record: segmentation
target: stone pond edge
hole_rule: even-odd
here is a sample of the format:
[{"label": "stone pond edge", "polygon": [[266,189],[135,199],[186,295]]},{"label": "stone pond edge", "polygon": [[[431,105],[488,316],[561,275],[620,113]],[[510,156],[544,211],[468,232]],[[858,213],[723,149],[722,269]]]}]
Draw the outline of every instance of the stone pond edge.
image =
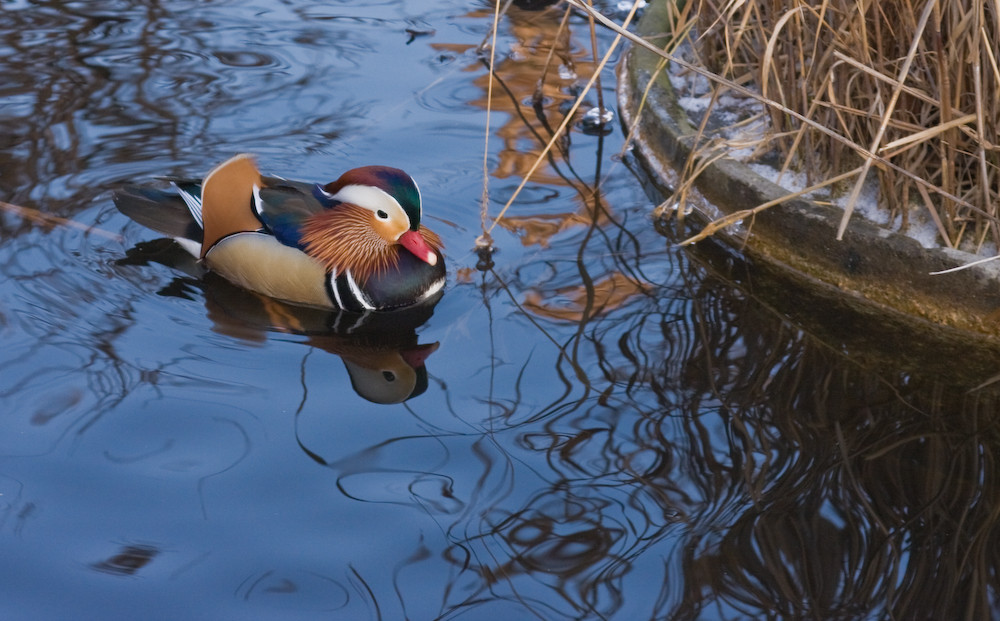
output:
[{"label": "stone pond edge", "polygon": [[[793,272],[819,286],[834,287],[847,296],[941,326],[978,333],[993,340],[1000,335],[997,312],[1000,307],[1000,261],[982,264],[946,275],[929,274],[983,258],[948,248],[926,249],[912,238],[880,227],[856,215],[851,220],[842,241],[835,240],[842,210],[803,199],[793,199],[758,214],[742,234],[719,236],[724,243],[735,246],[755,260],[762,260]],[[655,71],[661,57],[635,46],[625,56],[619,69],[618,96],[623,126],[631,128],[647,83],[653,78],[634,137],[635,150],[656,182],[663,188],[671,187],[671,179],[666,171],[683,166],[690,153],[691,138],[696,132],[679,105],[667,75]],[[707,166],[695,184],[708,201],[726,211],[719,213],[703,212],[695,214],[703,224],[726,213],[751,208],[788,194],[786,190],[753,172],[747,165],[725,157]],[[652,3],[637,27],[638,35],[646,37],[664,32],[667,23],[660,3]]]}]

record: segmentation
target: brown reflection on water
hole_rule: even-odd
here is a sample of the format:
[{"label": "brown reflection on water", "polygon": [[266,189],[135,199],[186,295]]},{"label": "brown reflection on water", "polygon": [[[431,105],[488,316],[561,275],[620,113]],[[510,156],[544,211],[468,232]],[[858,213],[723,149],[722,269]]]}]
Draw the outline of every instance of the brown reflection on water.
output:
[{"label": "brown reflection on water", "polygon": [[[511,48],[498,53],[494,72],[496,81],[492,100],[487,99],[489,75],[484,72],[472,82],[481,89],[482,96],[469,103],[484,110],[489,105],[499,119],[505,119],[493,134],[504,144],[498,151],[499,162],[492,175],[500,180],[513,176],[522,177],[533,164],[542,147],[562,120],[560,105],[575,100],[574,90],[580,79],[585,81],[595,69],[589,50],[573,39],[571,29],[559,29],[563,11],[528,12],[511,7],[504,19],[511,35]],[[539,183],[560,185],[566,183],[562,172],[542,166],[534,177]],[[563,142],[554,152],[554,157],[565,162],[569,142]],[[469,17],[486,20],[493,18],[492,10],[472,12]]]},{"label": "brown reflection on water", "polygon": [[[483,110],[490,109],[494,124],[500,124],[492,133],[492,140],[501,140],[502,146],[496,150],[497,161],[490,174],[496,180],[526,177],[546,143],[550,140],[596,67],[588,41],[574,38],[573,27],[560,28],[563,10],[525,11],[511,6],[504,17],[504,24],[509,29],[511,48],[497,51],[492,98],[488,99],[490,75],[483,72],[471,82],[480,89],[481,95],[468,103]],[[517,208],[498,223],[518,235],[524,245],[548,246],[554,236],[571,228],[593,226],[607,224],[607,206],[594,210],[593,203],[602,201],[594,182],[584,181],[575,169],[570,154],[573,137],[582,138],[572,122],[543,163],[532,175],[530,184],[520,196]],[[553,213],[545,210],[547,203],[553,202],[557,195],[547,188],[571,187],[577,194],[578,211]],[[470,12],[469,17],[482,20],[492,20],[492,10]],[[598,101],[591,92],[585,99],[591,105],[583,105],[576,113],[577,118]],[[501,203],[507,200],[512,187],[497,193]],[[441,49],[455,49],[451,44],[435,44]],[[592,154],[580,151],[576,157],[591,158]],[[480,71],[482,66],[478,63],[469,69]],[[539,209],[534,214],[530,211],[532,203]]]},{"label": "brown reflection on water", "polygon": [[[497,224],[517,236],[523,245],[546,249],[574,234],[583,234],[579,255],[599,253],[611,257],[604,265],[588,264],[581,260],[569,265],[552,265],[553,275],[543,283],[519,278],[512,282],[498,276],[499,287],[515,293],[523,310],[542,318],[574,322],[583,329],[590,316],[620,307],[632,298],[649,292],[649,283],[639,274],[635,263],[622,267],[614,257],[626,243],[621,238],[630,236],[600,188],[604,141],[602,136],[583,136],[578,125],[571,122],[507,214]],[[494,180],[525,179],[596,67],[586,28],[580,35],[564,22],[564,10],[524,11],[511,6],[503,19],[509,33],[510,47],[498,51],[492,78],[477,65],[469,68],[482,73],[471,81],[482,93],[468,104],[491,112],[494,124],[501,120],[491,139],[502,141],[491,176]],[[573,157],[586,161],[586,168],[593,171],[593,180],[585,180],[574,167]],[[576,113],[577,118],[598,101],[595,91],[584,96],[585,103]],[[514,185],[494,190],[499,205],[506,201]],[[492,11],[480,10],[468,14],[475,19],[492,19]],[[586,145],[574,150],[574,139]],[[492,98],[488,99],[490,79],[493,83]],[[455,49],[447,44],[436,44],[442,49]],[[567,203],[575,206],[575,211],[565,211]]]},{"label": "brown reflection on water", "polygon": [[623,274],[615,272],[589,286],[572,286],[542,292],[537,290],[526,292],[523,307],[527,311],[537,315],[557,320],[579,322],[589,315],[594,314],[611,312],[623,305],[633,296],[650,292],[652,288],[649,284],[637,281]]},{"label": "brown reflection on water", "polygon": [[[62,2],[38,2],[33,10],[4,10],[4,27],[0,33],[0,63],[5,79],[0,87],[0,100],[8,102],[0,116],[5,131],[0,135],[0,193],[11,203],[33,203],[44,198],[64,198],[76,191],[80,200],[71,206],[78,209],[103,188],[87,188],[85,184],[74,182],[73,177],[86,168],[88,160],[95,156],[90,133],[102,125],[109,134],[98,158],[110,162],[126,145],[113,134],[127,134],[132,141],[139,136],[134,127],[143,124],[116,100],[154,113],[160,107],[148,102],[143,106],[141,80],[137,92],[132,81],[118,81],[108,61],[116,57],[115,48],[120,42],[121,29],[126,20],[116,13],[113,6],[76,10]],[[178,136],[176,117],[155,113],[160,122],[158,137],[166,148]],[[155,23],[164,14],[158,2],[149,2],[145,11],[149,24]],[[150,41],[144,51],[136,56],[152,61],[155,45]],[[48,202],[46,211],[62,211],[59,206]],[[126,133],[120,129],[129,126],[134,128]],[[136,76],[142,70],[135,65]]]}]

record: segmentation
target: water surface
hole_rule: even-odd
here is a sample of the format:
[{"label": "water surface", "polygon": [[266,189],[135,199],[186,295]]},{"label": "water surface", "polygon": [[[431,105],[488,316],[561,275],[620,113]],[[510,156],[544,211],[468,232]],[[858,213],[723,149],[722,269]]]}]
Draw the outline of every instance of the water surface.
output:
[{"label": "water surface", "polygon": [[[0,615],[5,618],[700,619],[793,616],[836,618],[996,616],[997,404],[995,358],[963,349],[914,351],[926,333],[844,308],[710,245],[688,252],[674,247],[682,233],[653,226],[651,199],[617,125],[606,135],[574,131],[531,180],[493,234],[495,254],[479,255],[488,77],[479,46],[489,34],[493,6],[454,0],[357,2],[93,2],[0,2],[0,200],[0,374]],[[407,169],[421,185],[427,223],[446,240],[448,289],[431,316],[347,336],[333,317],[275,304],[171,262],[170,248],[114,210],[110,194],[124,183],[200,173],[238,152],[254,152],[267,172],[309,180],[330,181],[348,167],[375,162]],[[594,68],[587,20],[575,14],[561,33],[562,8],[543,12],[509,11],[500,24],[487,160],[490,216],[498,214]],[[413,382],[401,404],[376,385],[386,368]],[[609,67],[601,82],[605,103],[614,109],[614,74]],[[536,110],[531,101],[551,49],[553,54]],[[596,5],[620,19],[616,2]],[[598,31],[602,53],[612,35]]]}]

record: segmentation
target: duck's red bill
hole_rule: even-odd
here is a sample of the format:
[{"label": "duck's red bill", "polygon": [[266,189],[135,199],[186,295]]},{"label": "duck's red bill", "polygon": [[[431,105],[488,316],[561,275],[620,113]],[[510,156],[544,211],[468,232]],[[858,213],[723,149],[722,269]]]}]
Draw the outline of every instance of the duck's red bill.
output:
[{"label": "duck's red bill", "polygon": [[426,360],[433,352],[437,350],[439,346],[438,342],[427,344],[419,345],[407,350],[399,351],[400,355],[408,365],[415,369],[423,366]]},{"label": "duck's red bill", "polygon": [[422,237],[418,231],[408,230],[399,237],[398,242],[418,258],[433,266],[437,261],[437,256]]}]

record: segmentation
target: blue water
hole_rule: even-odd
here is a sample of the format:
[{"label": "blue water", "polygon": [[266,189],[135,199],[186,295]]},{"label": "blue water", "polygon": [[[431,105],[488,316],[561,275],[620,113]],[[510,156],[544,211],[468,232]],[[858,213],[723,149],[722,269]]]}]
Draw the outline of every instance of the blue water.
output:
[{"label": "blue water", "polygon": [[[495,254],[479,256],[488,75],[476,49],[489,33],[494,6],[455,0],[366,2],[0,2],[0,276],[0,619],[394,619],[561,619],[740,618],[776,615],[851,618],[997,611],[992,517],[996,510],[997,397],[990,354],[968,356],[967,371],[932,364],[955,353],[909,354],[915,334],[799,292],[721,249],[679,250],[677,232],[653,226],[655,204],[618,125],[605,137],[573,129],[567,149],[541,167],[492,234]],[[111,203],[114,188],[163,175],[198,175],[240,151],[256,153],[266,172],[326,183],[351,166],[376,163],[405,168],[421,185],[426,223],[444,237],[449,275],[446,293],[428,320],[399,334],[346,334],[328,317],[265,302],[213,278],[158,262],[156,234],[126,220]],[[568,35],[555,38],[563,7],[538,13],[513,10],[501,20],[488,150],[488,225],[512,194],[548,136],[530,101],[552,41],[558,42],[544,92],[544,117],[554,128],[593,68],[586,18],[574,14]],[[401,367],[399,352],[438,344],[425,361],[426,388],[402,404],[380,405],[363,395],[351,373]],[[605,103],[615,110],[613,61],[601,81]],[[596,5],[619,20],[615,2]],[[598,31],[602,52],[613,35]]]}]

